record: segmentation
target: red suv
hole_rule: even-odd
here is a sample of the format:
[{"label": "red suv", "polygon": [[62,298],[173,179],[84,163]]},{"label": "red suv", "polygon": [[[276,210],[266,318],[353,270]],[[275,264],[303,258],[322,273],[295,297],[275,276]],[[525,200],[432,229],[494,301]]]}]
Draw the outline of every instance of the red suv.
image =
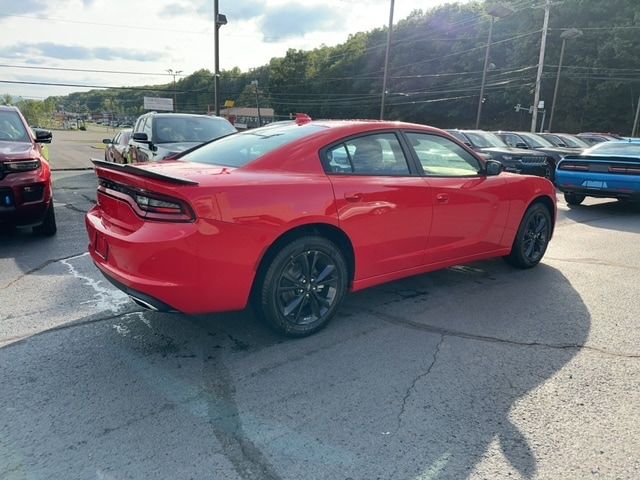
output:
[{"label": "red suv", "polygon": [[32,226],[34,232],[46,235],[56,234],[56,225],[52,194],[52,184],[50,167],[43,155],[41,143],[51,143],[52,134],[46,130],[38,129],[33,133],[21,113],[16,107],[0,106],[0,229],[7,225]]}]

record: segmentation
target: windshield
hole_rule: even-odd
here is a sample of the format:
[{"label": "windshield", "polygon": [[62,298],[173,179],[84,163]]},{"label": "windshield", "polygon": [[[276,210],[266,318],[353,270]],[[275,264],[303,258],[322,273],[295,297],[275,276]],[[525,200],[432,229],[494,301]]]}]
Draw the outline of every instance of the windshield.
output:
[{"label": "windshield", "polygon": [[465,131],[464,133],[469,139],[474,146],[480,148],[489,148],[494,147],[503,148],[508,147],[505,142],[496,135],[492,133],[488,132],[474,131]]},{"label": "windshield", "polygon": [[600,155],[623,156],[635,157],[640,158],[640,143],[622,142],[617,142],[612,141],[608,142],[605,142],[595,145],[584,152],[585,155]]},{"label": "windshield", "polygon": [[179,160],[233,167],[241,167],[262,156],[292,142],[311,135],[326,128],[318,125],[307,125],[299,126],[291,124],[278,126],[269,126],[248,131],[226,137],[205,145],[183,156]]},{"label": "windshield", "polygon": [[211,117],[187,116],[158,116],[155,121],[155,127],[156,138],[155,143],[160,143],[198,142],[202,143],[227,135],[236,131],[230,123],[225,120]]},{"label": "windshield", "polygon": [[19,115],[14,111],[0,111],[0,141],[30,142],[31,140]]},{"label": "windshield", "polygon": [[527,140],[531,148],[542,148],[555,147],[552,143],[544,138],[535,134],[527,133],[519,133],[520,136]]},{"label": "windshield", "polygon": [[587,142],[575,136],[571,135],[557,135],[557,137],[561,139],[568,147],[573,148],[588,148],[591,146]]}]

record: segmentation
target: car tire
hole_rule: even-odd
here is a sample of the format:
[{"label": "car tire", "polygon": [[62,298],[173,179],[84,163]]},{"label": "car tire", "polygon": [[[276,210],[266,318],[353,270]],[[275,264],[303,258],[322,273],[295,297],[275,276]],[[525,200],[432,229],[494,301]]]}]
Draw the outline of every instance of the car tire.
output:
[{"label": "car tire", "polygon": [[46,213],[42,224],[36,227],[33,227],[33,233],[34,233],[46,236],[51,236],[56,235],[57,229],[54,206],[53,207],[53,200]]},{"label": "car tire", "polygon": [[347,290],[348,274],[346,263],[342,253],[334,243],[322,237],[314,236],[307,236],[292,241],[284,246],[267,265],[261,280],[259,280],[255,298],[255,305],[257,312],[270,327],[281,334],[292,337],[302,337],[310,335],[325,327],[334,316]]},{"label": "car tire", "polygon": [[575,206],[579,205],[585,200],[586,196],[584,195],[573,193],[567,192],[569,193],[564,193],[564,198],[566,202],[569,206]]},{"label": "car tire", "polygon": [[551,215],[547,207],[541,203],[534,203],[526,211],[521,222],[512,247],[511,253],[504,259],[510,264],[515,267],[523,269],[531,268],[537,265],[543,257],[546,251],[551,234],[552,228],[552,222]]}]

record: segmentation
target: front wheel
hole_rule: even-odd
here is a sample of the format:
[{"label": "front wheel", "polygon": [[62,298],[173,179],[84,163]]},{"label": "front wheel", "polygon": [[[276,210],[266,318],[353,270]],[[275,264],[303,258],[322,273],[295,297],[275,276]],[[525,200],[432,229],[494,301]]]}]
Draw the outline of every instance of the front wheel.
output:
[{"label": "front wheel", "polygon": [[551,215],[548,209],[541,203],[535,203],[526,211],[515,238],[510,255],[504,258],[506,261],[517,268],[530,268],[538,264],[545,254],[551,234],[552,228],[552,224]]},{"label": "front wheel", "polygon": [[326,326],[334,315],[347,290],[348,280],[347,266],[343,255],[336,245],[323,237],[307,236],[293,241],[282,248],[268,265],[263,278],[258,284],[257,299],[257,311],[270,326],[280,333],[294,337],[303,337],[314,333]]},{"label": "front wheel", "polygon": [[585,195],[567,192],[568,193],[564,193],[564,198],[567,204],[571,206],[575,206],[579,205],[583,202],[586,197]]}]

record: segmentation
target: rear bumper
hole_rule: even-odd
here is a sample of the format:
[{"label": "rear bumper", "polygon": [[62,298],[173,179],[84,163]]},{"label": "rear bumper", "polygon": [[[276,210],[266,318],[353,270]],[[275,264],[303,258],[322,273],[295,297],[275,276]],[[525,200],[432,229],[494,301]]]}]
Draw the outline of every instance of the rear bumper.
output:
[{"label": "rear bumper", "polygon": [[615,198],[640,200],[640,176],[635,175],[613,174],[582,172],[576,172],[561,170],[556,171],[556,186],[564,193],[572,193],[594,197],[607,198]]},{"label": "rear bumper", "polygon": [[220,232],[196,223],[143,222],[135,231],[124,230],[103,217],[100,207],[96,206],[86,214],[85,222],[89,238],[89,252],[96,266],[114,285],[135,299],[143,301],[146,307],[164,311],[177,311],[189,314],[198,314],[245,309],[253,279],[253,270],[248,265],[240,265],[231,258],[225,248],[227,243],[221,240]]}]

